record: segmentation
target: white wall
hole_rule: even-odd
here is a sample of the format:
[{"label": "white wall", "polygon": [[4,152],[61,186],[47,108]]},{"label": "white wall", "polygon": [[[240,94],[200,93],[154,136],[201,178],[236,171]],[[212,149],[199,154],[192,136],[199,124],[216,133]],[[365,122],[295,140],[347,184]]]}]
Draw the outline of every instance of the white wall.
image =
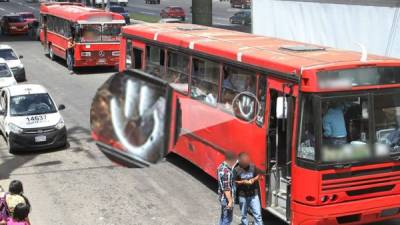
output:
[{"label": "white wall", "polygon": [[360,47],[355,43],[361,43],[366,46],[368,53],[396,57],[400,57],[400,11],[398,7],[388,6],[353,5],[313,2],[290,1],[278,0],[253,0],[253,32],[257,34],[329,46],[360,51]]}]

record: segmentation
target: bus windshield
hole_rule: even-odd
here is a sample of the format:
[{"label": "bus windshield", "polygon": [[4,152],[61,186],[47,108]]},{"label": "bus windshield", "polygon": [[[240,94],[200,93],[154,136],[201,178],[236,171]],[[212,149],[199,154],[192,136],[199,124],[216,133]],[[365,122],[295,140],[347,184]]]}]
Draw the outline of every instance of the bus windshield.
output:
[{"label": "bus windshield", "polygon": [[400,91],[396,90],[385,91],[365,92],[359,94],[325,95],[307,95],[303,98],[302,105],[301,126],[300,141],[298,153],[298,157],[309,160],[325,163],[357,162],[371,160],[378,158],[392,156],[400,154]]},{"label": "bus windshield", "polygon": [[121,31],[121,26],[122,28],[123,24],[103,24],[105,25],[97,24],[85,24],[81,25],[80,31],[78,35],[78,41],[81,42],[85,43],[90,42],[114,42],[119,41],[119,35]]}]

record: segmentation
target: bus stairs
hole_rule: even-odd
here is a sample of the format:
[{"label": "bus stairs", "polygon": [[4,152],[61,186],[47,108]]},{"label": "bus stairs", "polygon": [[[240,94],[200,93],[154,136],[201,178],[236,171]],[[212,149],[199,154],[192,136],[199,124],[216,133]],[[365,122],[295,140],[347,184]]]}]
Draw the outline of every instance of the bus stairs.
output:
[{"label": "bus stairs", "polygon": [[287,221],[286,215],[287,205],[287,188],[289,184],[289,180],[281,176],[282,174],[280,169],[280,171],[279,182],[275,182],[274,178],[272,184],[276,186],[272,192],[271,199],[271,204],[268,210],[273,214],[274,214],[280,218],[285,221]]}]

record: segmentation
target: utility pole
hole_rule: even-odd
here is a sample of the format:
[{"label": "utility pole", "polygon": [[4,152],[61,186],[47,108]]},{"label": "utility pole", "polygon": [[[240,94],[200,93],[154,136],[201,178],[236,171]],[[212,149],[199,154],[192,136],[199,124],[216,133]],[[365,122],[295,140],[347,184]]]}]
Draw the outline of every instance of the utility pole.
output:
[{"label": "utility pole", "polygon": [[192,22],[193,24],[197,24],[209,26],[212,26],[212,0],[192,0]]}]

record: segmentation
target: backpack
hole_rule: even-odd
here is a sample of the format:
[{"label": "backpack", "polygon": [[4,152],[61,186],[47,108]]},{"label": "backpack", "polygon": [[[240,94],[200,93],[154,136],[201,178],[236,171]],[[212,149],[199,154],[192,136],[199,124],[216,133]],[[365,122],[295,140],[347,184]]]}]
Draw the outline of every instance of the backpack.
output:
[{"label": "backpack", "polygon": [[7,220],[10,216],[9,208],[8,208],[6,200],[7,193],[6,195],[5,193],[3,197],[0,197],[0,221]]}]

